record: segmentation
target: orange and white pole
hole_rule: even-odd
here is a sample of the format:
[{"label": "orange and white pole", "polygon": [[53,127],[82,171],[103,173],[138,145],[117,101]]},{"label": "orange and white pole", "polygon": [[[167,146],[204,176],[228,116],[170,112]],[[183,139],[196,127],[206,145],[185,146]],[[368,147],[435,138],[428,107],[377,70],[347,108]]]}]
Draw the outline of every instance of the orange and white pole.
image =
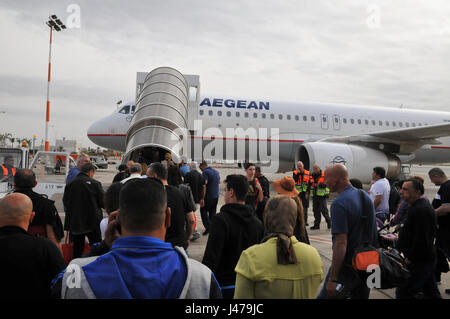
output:
[{"label": "orange and white pole", "polygon": [[46,110],[46,115],[45,136],[45,151],[49,151],[48,130],[49,123],[50,119],[50,92],[51,72],[51,57],[52,39],[52,35],[53,27],[49,25],[50,29],[50,37],[49,54],[48,75],[47,95]]}]

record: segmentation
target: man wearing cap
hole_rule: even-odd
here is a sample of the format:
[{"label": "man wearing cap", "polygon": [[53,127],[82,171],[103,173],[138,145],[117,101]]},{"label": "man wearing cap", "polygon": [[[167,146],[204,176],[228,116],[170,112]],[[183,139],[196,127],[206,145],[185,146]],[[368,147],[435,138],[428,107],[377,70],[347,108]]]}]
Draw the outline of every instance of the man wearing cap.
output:
[{"label": "man wearing cap", "polygon": [[103,199],[104,193],[101,183],[93,179],[96,169],[92,163],[87,163],[82,166],[81,171],[75,179],[70,183],[66,185],[63,197],[63,202],[66,209],[66,215],[65,219],[64,230],[69,231],[72,236],[74,244],[74,249],[73,258],[81,257],[84,248],[85,236],[87,236],[91,245],[101,241],[100,222],[103,217],[101,208],[104,207]]}]

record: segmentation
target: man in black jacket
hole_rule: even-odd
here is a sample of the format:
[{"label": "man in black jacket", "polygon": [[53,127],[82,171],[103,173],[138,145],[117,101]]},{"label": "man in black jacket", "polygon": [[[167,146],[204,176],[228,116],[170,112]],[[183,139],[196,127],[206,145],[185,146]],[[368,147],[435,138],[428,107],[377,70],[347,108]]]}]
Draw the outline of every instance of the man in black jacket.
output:
[{"label": "man in black jacket", "polygon": [[32,202],[25,194],[15,193],[6,196],[0,200],[0,252],[2,257],[0,259],[0,281],[1,285],[0,296],[1,299],[45,299],[50,297],[51,290],[50,289],[51,282],[65,266],[64,260],[56,245],[46,238],[29,235],[26,231],[34,216],[32,209]]},{"label": "man in black jacket", "polygon": [[415,179],[411,179],[404,182],[400,193],[402,197],[409,205],[407,217],[403,226],[399,233],[398,249],[404,254],[411,276],[403,285],[397,288],[396,295],[397,299],[426,298],[442,298],[436,284],[434,273],[436,262],[436,256],[434,242],[436,235],[436,220],[435,213],[428,200],[420,197],[424,194],[424,188],[422,183]]},{"label": "man in black jacket", "polygon": [[69,231],[72,235],[74,246],[73,258],[81,257],[85,243],[85,237],[87,235],[90,245],[101,241],[100,222],[103,217],[101,208],[105,207],[103,203],[104,192],[101,183],[93,179],[96,169],[92,163],[87,163],[82,166],[81,171],[77,177],[73,181],[66,185],[63,198],[64,206],[66,210],[66,214],[64,226],[64,230]]},{"label": "man in black jacket", "polygon": [[25,194],[32,200],[33,206],[33,210],[35,213],[33,220],[30,224],[28,230],[29,234],[37,235],[48,238],[60,248],[60,241],[63,237],[64,233],[61,220],[53,201],[47,198],[43,195],[37,193],[32,190],[37,184],[35,173],[29,169],[18,169],[14,177],[14,192]]},{"label": "man in black jacket", "polygon": [[234,270],[236,266],[242,251],[253,245],[261,243],[264,233],[264,228],[262,223],[255,215],[251,208],[245,205],[245,197],[248,191],[249,185],[245,176],[241,175],[228,175],[225,181],[225,205],[221,207],[220,213],[214,216],[211,221],[210,232],[202,262],[212,270],[221,286],[224,299],[229,299],[233,298],[236,275]]}]

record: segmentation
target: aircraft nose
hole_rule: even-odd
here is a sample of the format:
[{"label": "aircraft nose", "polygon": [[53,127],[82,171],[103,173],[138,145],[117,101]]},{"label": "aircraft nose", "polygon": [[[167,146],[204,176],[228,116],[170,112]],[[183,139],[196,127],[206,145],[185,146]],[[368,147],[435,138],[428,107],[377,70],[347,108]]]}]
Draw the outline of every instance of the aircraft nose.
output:
[{"label": "aircraft nose", "polygon": [[88,137],[93,143],[98,144],[99,144],[99,138],[106,133],[102,131],[103,128],[102,121],[96,121],[88,128],[87,135]]}]

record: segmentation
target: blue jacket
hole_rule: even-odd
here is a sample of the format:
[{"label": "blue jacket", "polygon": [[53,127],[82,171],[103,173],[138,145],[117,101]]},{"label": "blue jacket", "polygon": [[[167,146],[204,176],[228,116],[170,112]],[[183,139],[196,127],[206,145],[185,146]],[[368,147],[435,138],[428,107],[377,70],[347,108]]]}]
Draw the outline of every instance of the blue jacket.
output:
[{"label": "blue jacket", "polygon": [[210,269],[195,260],[189,259],[183,249],[179,248],[155,238],[143,236],[130,236],[117,239],[109,253],[99,257],[82,258],[73,260],[66,269],[59,277],[61,281],[61,299],[84,299],[88,298],[113,299],[164,299],[187,298],[199,298],[204,299],[221,297],[220,289]]}]

